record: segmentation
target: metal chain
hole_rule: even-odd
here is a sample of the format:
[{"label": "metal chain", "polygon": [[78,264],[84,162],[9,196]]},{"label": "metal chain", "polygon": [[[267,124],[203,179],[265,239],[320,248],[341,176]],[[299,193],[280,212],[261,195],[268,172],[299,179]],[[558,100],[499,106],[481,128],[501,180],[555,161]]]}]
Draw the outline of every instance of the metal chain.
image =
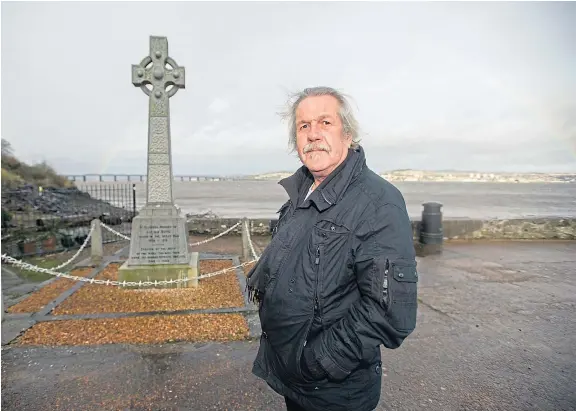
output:
[{"label": "metal chain", "polygon": [[230,267],[225,269],[191,278],[176,279],[150,282],[152,281],[129,282],[125,281],[101,280],[90,278],[75,276],[64,273],[57,272],[52,269],[42,268],[16,259],[3,253],[1,257],[2,261],[24,269],[30,271],[48,274],[77,281],[81,281],[88,282],[92,284],[112,285],[123,286],[154,286],[170,284],[175,284],[189,281],[197,279],[198,280],[212,277],[232,271],[238,268],[241,268],[256,261],[256,260],[249,261],[236,266]]},{"label": "metal chain", "polygon": [[236,224],[225,231],[209,239],[205,240],[195,243],[190,244],[191,246],[195,246],[205,244],[214,240],[226,234],[231,231],[237,227],[241,224],[241,221]]},{"label": "metal chain", "polygon": [[[86,238],[83,243],[77,251],[71,258],[59,265],[52,268],[52,270],[58,270],[68,265],[74,261],[82,252],[88,244],[90,240],[94,230],[94,226],[91,226]],[[9,258],[14,260],[15,261],[20,261],[4,254],[3,253],[2,258],[2,259]],[[15,265],[20,265],[19,263],[15,263]],[[27,263],[23,263],[21,264],[25,264]],[[36,267],[38,266],[34,266],[32,267]]]},{"label": "metal chain", "polygon": [[110,232],[126,240],[130,241],[130,237],[128,237],[120,233],[108,226],[102,222],[101,221],[101,226]]},{"label": "metal chain", "polygon": [[[107,280],[100,280],[92,278],[81,277],[55,271],[55,270],[63,267],[68,264],[79,255],[82,250],[86,247],[93,232],[95,226],[92,226],[84,243],[75,255],[71,259],[57,267],[50,269],[39,267],[14,258],[5,254],[1,254],[1,261],[21,268],[30,271],[53,275],[57,277],[70,279],[76,281],[88,282],[92,284],[112,285],[121,286],[154,286],[170,284],[175,284],[195,280],[199,280],[213,277],[241,268],[258,261],[259,258],[256,253],[249,232],[248,226],[246,226],[249,244],[254,259],[232,267],[198,276],[199,277],[177,279],[158,281],[144,281],[134,282]],[[197,245],[206,243],[222,236],[239,226],[243,222],[239,222],[222,233],[212,238],[192,245]],[[125,239],[130,240],[130,238],[125,236],[101,222],[101,226],[116,235]]]},{"label": "metal chain", "polygon": [[58,270],[64,267],[69,264],[74,260],[77,258],[87,245],[93,233],[94,229],[94,225],[91,225],[90,229],[84,242],[74,255],[68,260],[65,262],[55,267],[53,267],[53,270]]},{"label": "metal chain", "polygon": [[218,271],[198,276],[197,278],[200,279],[210,278],[230,271],[235,270],[235,269],[244,267],[252,263],[256,262],[256,260],[252,260],[252,261],[245,262],[239,265],[231,267]]},{"label": "metal chain", "polygon": [[255,251],[252,241],[250,233],[249,225],[248,224],[248,220],[246,220],[245,225],[246,234],[248,241],[248,245],[249,243],[250,250],[255,261],[259,260],[259,257]]},{"label": "metal chain", "polygon": [[[242,223],[238,221],[238,223],[221,233],[211,238],[198,242],[190,244],[192,246],[196,246],[208,243],[209,242],[213,241],[222,236],[225,235],[237,227]],[[130,241],[130,237],[128,237],[116,231],[110,227],[103,223],[101,223],[102,227],[103,227],[114,234],[126,240]]]}]

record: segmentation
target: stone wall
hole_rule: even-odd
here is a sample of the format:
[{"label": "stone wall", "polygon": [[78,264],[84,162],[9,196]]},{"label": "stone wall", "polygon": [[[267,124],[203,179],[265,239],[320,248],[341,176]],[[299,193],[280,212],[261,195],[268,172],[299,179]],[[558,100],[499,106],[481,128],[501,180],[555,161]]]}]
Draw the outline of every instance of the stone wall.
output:
[{"label": "stone wall", "polygon": [[444,229],[444,236],[446,240],[471,239],[516,240],[543,240],[551,239],[572,240],[576,239],[576,218],[535,218],[533,219],[513,219],[491,220],[482,221],[480,220],[445,220],[443,225]]},{"label": "stone wall", "polygon": [[[576,218],[537,218],[531,219],[476,220],[466,219],[445,219],[443,222],[444,240],[462,240],[483,239],[500,240],[504,239],[515,240],[530,240],[555,239],[572,240],[576,239]],[[217,235],[242,220],[234,217],[234,219],[193,219],[188,222],[188,231],[192,234]],[[269,235],[271,221],[267,219],[248,220],[251,228],[251,234],[258,235]],[[418,241],[420,221],[416,220],[412,221],[414,239]],[[241,226],[231,231],[228,235],[241,235]]]},{"label": "stone wall", "polygon": [[[208,218],[204,219],[198,218],[200,219],[189,219],[187,225],[190,234],[196,234],[215,235],[219,234],[233,226],[241,220],[241,218],[220,219]],[[258,235],[266,235],[270,234],[270,219],[255,219],[253,220],[249,220],[251,230],[251,234]],[[241,235],[242,226],[238,226],[227,235]]]}]

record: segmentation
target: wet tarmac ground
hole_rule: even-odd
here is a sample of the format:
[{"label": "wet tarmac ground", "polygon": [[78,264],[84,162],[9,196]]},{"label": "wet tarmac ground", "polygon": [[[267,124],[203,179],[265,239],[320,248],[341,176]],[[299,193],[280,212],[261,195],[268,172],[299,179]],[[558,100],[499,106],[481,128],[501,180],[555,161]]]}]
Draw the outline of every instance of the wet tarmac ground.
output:
[{"label": "wet tarmac ground", "polygon": [[[576,410],[576,242],[550,242],[446,243],[443,255],[419,258],[419,310],[417,330],[396,350],[383,350],[383,372],[382,395],[378,410]],[[230,343],[179,343],[156,346],[23,347],[5,346],[2,351],[2,410],[284,410],[283,400],[250,372],[259,341]]]}]

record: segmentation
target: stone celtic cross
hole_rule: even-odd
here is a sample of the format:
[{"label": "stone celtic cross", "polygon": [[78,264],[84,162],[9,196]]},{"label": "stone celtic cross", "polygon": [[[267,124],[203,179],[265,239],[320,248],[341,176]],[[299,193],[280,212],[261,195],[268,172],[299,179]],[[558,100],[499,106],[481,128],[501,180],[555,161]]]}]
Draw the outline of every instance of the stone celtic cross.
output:
[{"label": "stone celtic cross", "polygon": [[[146,205],[142,207],[132,221],[129,258],[118,270],[118,279],[122,282],[159,281],[161,285],[155,282],[153,287],[171,287],[175,285],[181,287],[196,286],[198,282],[198,253],[190,253],[188,241],[189,236],[186,217],[180,214],[180,209],[174,204],[171,150],[169,100],[180,88],[184,88],[185,71],[168,54],[168,40],[164,37],[150,36],[150,53],[137,65],[132,65],[132,82],[134,86],[140,87],[149,98],[148,156],[147,165],[147,192]],[[186,280],[175,284],[171,280]]]},{"label": "stone celtic cross", "polygon": [[[150,53],[137,65],[132,65],[132,82],[134,86],[140,87],[149,98],[148,156],[147,167],[147,204],[163,205],[172,204],[174,200],[172,191],[173,179],[171,156],[171,148],[169,100],[180,88],[185,88],[185,67],[179,67],[173,59],[168,56],[168,42],[166,37],[150,36]],[[151,86],[151,90],[146,86]],[[170,90],[166,89],[172,86]],[[166,68],[167,64],[170,68]]]}]

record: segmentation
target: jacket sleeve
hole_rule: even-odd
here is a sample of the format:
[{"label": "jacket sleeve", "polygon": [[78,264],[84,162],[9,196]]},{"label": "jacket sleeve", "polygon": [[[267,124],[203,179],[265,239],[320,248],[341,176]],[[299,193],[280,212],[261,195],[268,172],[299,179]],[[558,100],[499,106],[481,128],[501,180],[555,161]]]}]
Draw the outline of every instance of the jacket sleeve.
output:
[{"label": "jacket sleeve", "polygon": [[372,218],[361,223],[355,234],[357,243],[354,248],[356,277],[361,297],[357,302],[353,303],[345,316],[317,337],[310,345],[316,359],[332,380],[343,380],[360,364],[364,352],[369,352],[381,344],[390,349],[398,348],[406,337],[415,329],[417,309],[417,275],[411,223],[405,209],[389,203],[377,209]]}]

